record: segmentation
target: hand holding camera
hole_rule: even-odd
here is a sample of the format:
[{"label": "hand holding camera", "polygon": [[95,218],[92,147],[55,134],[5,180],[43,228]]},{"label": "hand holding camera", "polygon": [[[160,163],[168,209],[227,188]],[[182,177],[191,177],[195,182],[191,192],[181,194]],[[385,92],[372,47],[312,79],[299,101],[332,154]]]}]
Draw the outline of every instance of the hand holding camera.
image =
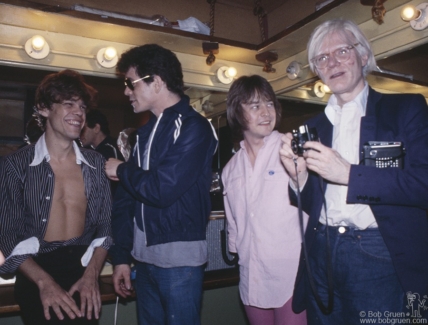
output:
[{"label": "hand holding camera", "polygon": [[303,156],[303,153],[307,151],[307,149],[303,148],[303,145],[308,141],[318,141],[318,136],[317,132],[315,128],[310,128],[306,125],[301,125],[298,130],[293,130],[292,135],[293,135],[293,139],[291,141],[291,147],[294,153],[299,156]]},{"label": "hand holding camera", "polygon": [[351,164],[347,161],[335,150],[320,143],[316,129],[303,125],[296,131],[286,134],[283,138],[283,145],[280,153],[283,164],[296,184],[294,160],[296,155],[298,156],[297,161],[300,185],[303,185],[301,180],[306,178],[305,173],[302,173],[306,168],[318,174],[323,178],[333,183],[344,185],[348,185]]},{"label": "hand holding camera", "polygon": [[[281,138],[282,142],[282,145],[279,152],[281,161],[286,170],[294,184],[297,188],[297,176],[299,177],[298,181],[299,185],[305,184],[308,175],[308,171],[307,171],[305,159],[301,156],[296,156],[292,148],[293,134],[291,133],[287,133]],[[296,163],[297,165],[297,174],[296,173]]]}]

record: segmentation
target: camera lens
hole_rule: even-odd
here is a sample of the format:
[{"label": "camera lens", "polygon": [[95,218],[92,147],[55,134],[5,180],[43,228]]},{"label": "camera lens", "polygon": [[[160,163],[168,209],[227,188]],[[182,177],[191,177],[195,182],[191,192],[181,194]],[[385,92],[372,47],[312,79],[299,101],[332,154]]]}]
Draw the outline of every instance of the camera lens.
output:
[{"label": "camera lens", "polygon": [[294,153],[297,154],[299,153],[299,148],[296,140],[292,139],[294,140],[291,140],[291,147]]}]

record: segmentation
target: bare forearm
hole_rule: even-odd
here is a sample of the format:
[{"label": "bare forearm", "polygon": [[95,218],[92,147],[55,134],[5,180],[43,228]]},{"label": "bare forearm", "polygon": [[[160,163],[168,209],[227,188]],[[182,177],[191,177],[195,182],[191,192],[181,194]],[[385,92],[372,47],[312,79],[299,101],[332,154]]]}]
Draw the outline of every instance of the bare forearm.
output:
[{"label": "bare forearm", "polygon": [[107,250],[101,247],[97,247],[94,251],[94,252],[90,261],[85,271],[85,275],[92,275],[98,278],[99,274],[100,274],[104,264],[107,254]]},{"label": "bare forearm", "polygon": [[28,278],[28,279],[36,284],[39,288],[49,282],[53,282],[54,281],[51,276],[47,273],[30,257],[27,259],[19,266],[18,271]]}]

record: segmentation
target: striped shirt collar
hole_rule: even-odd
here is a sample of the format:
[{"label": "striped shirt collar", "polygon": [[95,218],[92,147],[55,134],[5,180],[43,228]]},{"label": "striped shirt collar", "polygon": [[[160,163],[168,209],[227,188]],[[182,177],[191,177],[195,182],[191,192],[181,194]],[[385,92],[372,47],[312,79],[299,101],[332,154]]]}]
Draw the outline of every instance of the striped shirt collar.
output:
[{"label": "striped shirt collar", "polygon": [[[37,142],[35,146],[35,153],[34,158],[30,165],[31,166],[35,166],[39,165],[46,157],[46,161],[48,162],[50,161],[50,157],[46,144],[45,138],[45,134],[44,132]],[[83,162],[84,163],[90,167],[95,169],[95,167],[89,164],[89,162],[85,159],[80,150],[77,144],[73,140],[73,148],[76,155],[76,164],[80,164],[79,165]]]}]

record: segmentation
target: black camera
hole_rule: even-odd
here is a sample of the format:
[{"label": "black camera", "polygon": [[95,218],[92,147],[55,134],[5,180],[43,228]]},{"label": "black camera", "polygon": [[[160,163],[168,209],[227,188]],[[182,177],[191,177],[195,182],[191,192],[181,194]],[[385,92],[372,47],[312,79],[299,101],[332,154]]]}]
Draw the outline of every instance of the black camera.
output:
[{"label": "black camera", "polygon": [[303,148],[303,145],[308,141],[318,141],[318,136],[317,132],[315,128],[310,128],[306,125],[301,125],[298,130],[293,130],[292,135],[293,135],[293,139],[291,141],[291,147],[293,151],[296,155],[302,156],[304,152],[308,150]]}]

